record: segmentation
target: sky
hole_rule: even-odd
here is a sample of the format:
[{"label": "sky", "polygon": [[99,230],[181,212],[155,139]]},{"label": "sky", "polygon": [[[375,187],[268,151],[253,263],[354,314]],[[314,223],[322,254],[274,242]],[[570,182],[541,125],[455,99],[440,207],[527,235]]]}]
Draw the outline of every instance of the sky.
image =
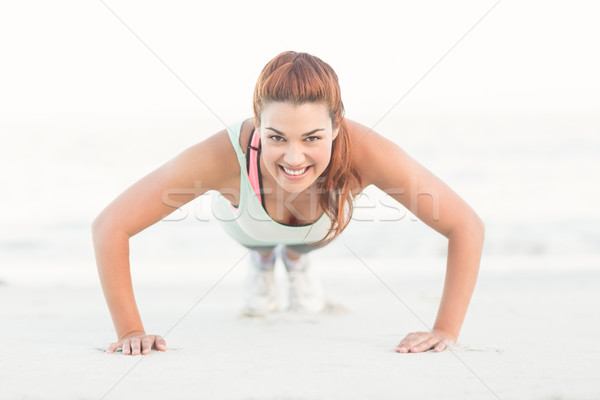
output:
[{"label": "sky", "polygon": [[339,75],[347,117],[368,117],[374,121],[383,116],[536,113],[599,113],[600,76],[598,2],[588,1],[417,1],[318,1],[288,2],[268,1],[174,2],[108,1],[3,2],[0,6],[0,72],[0,119],[125,116],[134,115],[186,116],[228,122],[250,114],[252,90],[262,67],[282,50],[308,51],[329,63]]},{"label": "sky", "polygon": [[[306,51],[327,61],[338,73],[347,117],[374,128],[397,143],[466,199],[488,222],[518,221],[519,236],[507,227],[505,236],[515,242],[538,240],[538,233],[521,229],[526,225],[554,236],[554,244],[568,242],[573,245],[599,237],[586,233],[598,218],[596,181],[599,168],[600,68],[598,2],[586,1],[378,1],[218,1],[59,1],[0,2],[0,188],[0,203],[7,212],[0,216],[0,239],[54,233],[55,226],[87,228],[95,215],[128,186],[192,144],[251,114],[251,99],[256,80],[265,63],[284,50]],[[581,235],[556,235],[566,221],[577,226]],[[48,222],[48,230],[30,228]],[[556,224],[551,229],[539,222]]]}]

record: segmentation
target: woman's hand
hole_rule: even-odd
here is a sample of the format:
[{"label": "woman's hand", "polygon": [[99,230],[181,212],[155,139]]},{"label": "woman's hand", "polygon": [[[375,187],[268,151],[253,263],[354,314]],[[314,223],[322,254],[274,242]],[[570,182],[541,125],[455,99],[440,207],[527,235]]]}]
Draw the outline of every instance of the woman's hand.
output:
[{"label": "woman's hand", "polygon": [[451,335],[441,330],[434,329],[432,332],[421,332],[409,333],[398,345],[395,350],[396,352],[403,353],[417,353],[427,351],[433,348],[435,352],[440,352],[446,349],[448,345],[454,344],[455,340]]},{"label": "woman's hand", "polygon": [[114,353],[117,349],[122,348],[123,355],[145,355],[151,352],[152,349],[162,351],[166,351],[166,342],[160,335],[147,335],[142,332],[130,333],[123,338],[116,342],[111,344],[107,350],[108,354]]}]

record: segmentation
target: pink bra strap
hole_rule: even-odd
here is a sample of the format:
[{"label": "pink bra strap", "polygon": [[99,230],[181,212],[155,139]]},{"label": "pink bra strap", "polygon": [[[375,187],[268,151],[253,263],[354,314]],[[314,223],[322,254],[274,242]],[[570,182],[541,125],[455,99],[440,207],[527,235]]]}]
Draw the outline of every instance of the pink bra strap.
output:
[{"label": "pink bra strap", "polygon": [[259,157],[261,148],[260,141],[260,136],[253,133],[255,133],[254,129],[253,129],[247,151],[248,170],[248,174],[251,185],[260,203],[263,204],[261,194],[261,188],[259,176]]}]

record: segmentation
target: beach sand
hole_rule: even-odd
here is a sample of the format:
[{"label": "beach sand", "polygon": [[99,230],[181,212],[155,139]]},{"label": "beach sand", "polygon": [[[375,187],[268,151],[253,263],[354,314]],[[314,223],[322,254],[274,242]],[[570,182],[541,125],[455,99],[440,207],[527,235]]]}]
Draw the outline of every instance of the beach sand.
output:
[{"label": "beach sand", "polygon": [[[410,331],[423,330],[433,323],[441,292],[445,265],[444,257],[424,258],[316,257],[313,261],[323,281],[329,300],[339,306],[332,312],[310,317],[281,312],[268,318],[241,318],[242,287],[247,265],[247,252],[238,248],[225,257],[195,264],[157,265],[136,265],[132,270],[138,305],[148,332],[166,335],[168,352],[134,357],[104,353],[115,334],[93,265],[35,265],[2,268],[0,291],[0,343],[0,399],[191,399],[400,399],[600,399],[600,384],[597,379],[600,362],[600,352],[596,344],[599,331],[600,275],[598,258],[484,258],[477,287],[458,344],[443,353],[399,354],[392,349]],[[277,281],[282,287],[286,281],[279,263]]]}]

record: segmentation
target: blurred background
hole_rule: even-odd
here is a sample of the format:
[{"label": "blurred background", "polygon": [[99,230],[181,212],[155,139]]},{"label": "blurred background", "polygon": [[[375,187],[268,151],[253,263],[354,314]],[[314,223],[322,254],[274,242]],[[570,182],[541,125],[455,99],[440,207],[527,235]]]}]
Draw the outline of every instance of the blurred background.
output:
[{"label": "blurred background", "polygon": [[[510,259],[561,260],[556,266],[569,267],[575,258],[593,266],[600,256],[600,191],[597,187],[600,149],[600,69],[598,3],[590,1],[554,2],[437,1],[375,2],[344,1],[287,3],[272,1],[171,2],[111,1],[10,2],[0,5],[0,206],[0,280],[35,279],[27,268],[70,265],[89,278],[96,274],[89,226],[96,215],[124,189],[183,150],[232,123],[251,116],[251,96],[259,72],[270,59],[284,50],[307,51],[329,63],[339,76],[347,117],[362,123],[394,141],[463,197],[486,222],[487,234],[482,265],[493,259],[510,268]],[[372,186],[358,202],[355,217],[342,238],[320,251],[324,256],[353,257],[343,241],[364,257],[444,257],[447,241]],[[133,238],[131,252],[136,265],[161,264],[185,273],[189,265],[200,265],[203,257],[217,258],[229,249],[244,252],[210,217],[210,196],[204,196]]]}]

